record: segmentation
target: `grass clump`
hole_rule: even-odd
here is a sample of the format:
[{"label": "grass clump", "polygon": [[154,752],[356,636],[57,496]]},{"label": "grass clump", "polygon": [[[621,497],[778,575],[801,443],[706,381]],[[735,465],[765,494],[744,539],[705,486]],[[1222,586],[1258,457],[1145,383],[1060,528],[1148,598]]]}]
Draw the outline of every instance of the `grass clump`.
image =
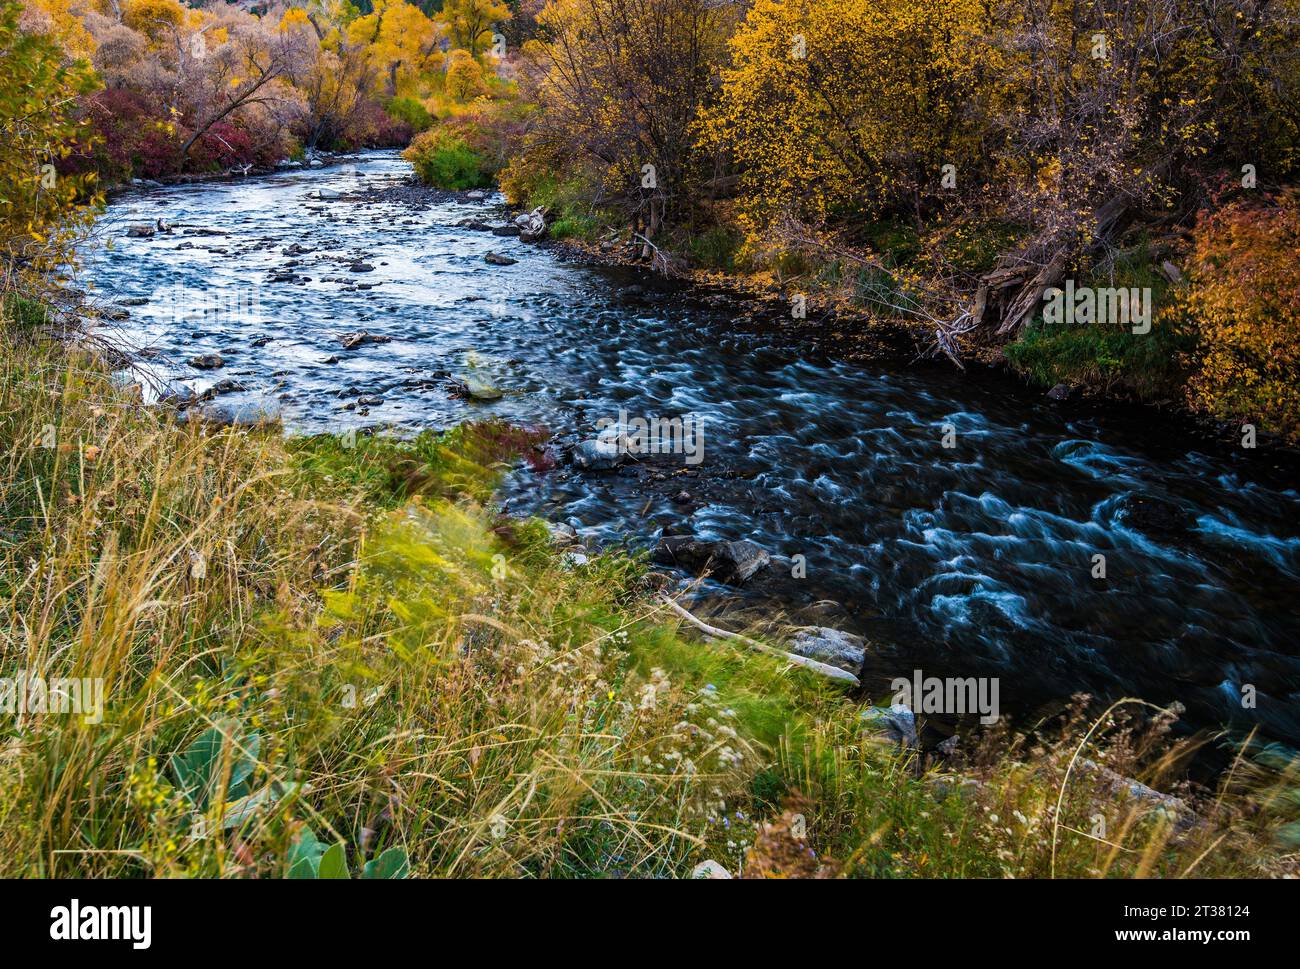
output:
[{"label": "grass clump", "polygon": [[1180,400],[1187,380],[1186,355],[1196,345],[1196,338],[1176,313],[1168,312],[1173,301],[1168,280],[1154,268],[1148,245],[1140,244],[1119,254],[1105,271],[1098,271],[1080,281],[1080,286],[1143,290],[1150,294],[1152,326],[1148,333],[1135,333],[1122,321],[1049,324],[1039,315],[1003,350],[1011,365],[1039,385],[1050,386],[1061,383],[1109,392],[1124,390],[1145,401]]}]

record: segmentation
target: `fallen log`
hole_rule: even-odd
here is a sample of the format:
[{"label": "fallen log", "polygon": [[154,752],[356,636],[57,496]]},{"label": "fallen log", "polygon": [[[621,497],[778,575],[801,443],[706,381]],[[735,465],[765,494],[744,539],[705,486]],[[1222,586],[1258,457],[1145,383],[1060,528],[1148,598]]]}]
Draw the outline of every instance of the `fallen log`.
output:
[{"label": "fallen log", "polygon": [[750,648],[776,657],[782,660],[811,670],[831,679],[857,686],[859,682],[857,677],[843,669],[805,657],[777,649],[740,634],[712,626],[697,618],[666,594],[661,593],[660,598],[674,613],[714,638],[736,640]]}]

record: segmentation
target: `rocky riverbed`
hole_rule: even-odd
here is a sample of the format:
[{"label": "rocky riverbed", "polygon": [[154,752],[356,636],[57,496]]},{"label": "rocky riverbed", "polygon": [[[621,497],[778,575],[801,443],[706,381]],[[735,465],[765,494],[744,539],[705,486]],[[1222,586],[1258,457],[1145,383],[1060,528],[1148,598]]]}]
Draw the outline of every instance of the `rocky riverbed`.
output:
[{"label": "rocky riverbed", "polygon": [[[510,476],[500,498],[508,514],[538,514],[572,530],[573,561],[618,543],[645,550],[674,583],[693,583],[697,613],[728,624],[785,631],[811,625],[861,637],[863,689],[881,692],[896,675],[997,677],[1008,713],[1085,692],[1183,701],[1194,726],[1258,726],[1272,736],[1300,744],[1300,618],[1292,604],[1300,587],[1300,497],[1293,481],[1259,461],[1205,446],[1147,414],[1056,403],[995,376],[963,374],[892,353],[872,362],[850,361],[833,338],[813,342],[743,295],[694,290],[625,269],[588,266],[532,242],[531,212],[519,223],[497,194],[432,193],[415,185],[398,155],[380,151],[343,165],[285,171],[263,179],[140,189],[117,199],[77,281],[93,288],[106,332],[132,359],[132,375],[150,400],[167,399],[192,417],[249,424],[279,422],[295,433],[406,433],[493,417],[547,428],[551,441],[543,453]],[[647,448],[637,433],[655,421],[668,446]],[[845,639],[823,647],[851,665],[857,641]],[[1258,696],[1254,708],[1241,703],[1247,686]]]}]

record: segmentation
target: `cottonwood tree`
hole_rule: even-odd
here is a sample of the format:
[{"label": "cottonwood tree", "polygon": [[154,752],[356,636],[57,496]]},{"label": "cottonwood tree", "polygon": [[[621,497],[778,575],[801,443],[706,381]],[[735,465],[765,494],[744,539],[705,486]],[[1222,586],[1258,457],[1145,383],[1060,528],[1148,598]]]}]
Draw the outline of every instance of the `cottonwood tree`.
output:
[{"label": "cottonwood tree", "polygon": [[505,23],[512,15],[509,6],[500,0],[445,0],[437,19],[444,27],[452,47],[464,49],[477,58],[492,46],[494,25]]},{"label": "cottonwood tree", "polygon": [[[295,66],[311,59],[315,52],[302,42],[300,34],[280,30],[254,17],[232,9],[222,12],[210,24],[216,42],[204,41],[203,57],[196,57],[192,39],[187,45],[189,53],[182,53],[178,78],[189,94],[193,115],[192,132],[181,148],[182,159],[186,158],[195,144],[217,124],[241,109],[271,105],[285,97],[284,92],[276,93],[276,82],[293,76]],[[201,69],[194,69],[195,62],[201,63]]]},{"label": "cottonwood tree", "polygon": [[384,87],[382,93],[389,97],[408,93],[416,89],[421,79],[441,69],[443,58],[440,48],[441,32],[438,25],[416,6],[403,0],[377,0],[370,14],[357,18],[348,25],[347,34],[351,46],[364,46],[378,77],[383,79]]}]

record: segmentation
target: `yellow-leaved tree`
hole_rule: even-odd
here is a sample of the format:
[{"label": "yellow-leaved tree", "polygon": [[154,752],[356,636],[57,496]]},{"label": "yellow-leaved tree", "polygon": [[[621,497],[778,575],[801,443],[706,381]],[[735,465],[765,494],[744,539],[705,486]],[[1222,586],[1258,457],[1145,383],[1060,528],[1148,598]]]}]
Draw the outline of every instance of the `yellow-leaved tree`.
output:
[{"label": "yellow-leaved tree", "polygon": [[444,25],[453,48],[465,49],[475,58],[492,48],[494,26],[510,20],[512,15],[509,7],[500,0],[444,0],[443,8],[437,19]]},{"label": "yellow-leaved tree", "polygon": [[[97,199],[90,196],[94,176],[76,177],[59,173],[58,162],[66,156],[82,125],[73,117],[76,98],[94,89],[96,81],[86,61],[68,61],[53,37],[23,32],[18,27],[22,6],[5,1],[0,7],[0,77],[7,80],[0,84],[0,290],[29,287],[69,259],[71,244],[92,219]],[[9,83],[8,79],[22,79],[22,83]]]},{"label": "yellow-leaved tree", "polygon": [[441,68],[442,54],[439,48],[440,32],[437,24],[418,7],[406,0],[376,0],[371,13],[357,18],[350,23],[347,30],[349,43],[366,46],[368,57],[383,87],[382,93],[388,96],[404,96],[425,93],[420,90],[432,74]]},{"label": "yellow-leaved tree", "polygon": [[703,121],[705,136],[717,149],[730,152],[741,173],[743,212],[752,227],[761,227],[785,212],[819,223],[832,214],[869,212],[901,204],[918,205],[927,194],[940,192],[945,164],[961,168],[978,156],[982,110],[998,72],[999,53],[986,42],[987,5],[976,0],[758,0],[731,41],[732,66],[722,72],[721,102]]}]

